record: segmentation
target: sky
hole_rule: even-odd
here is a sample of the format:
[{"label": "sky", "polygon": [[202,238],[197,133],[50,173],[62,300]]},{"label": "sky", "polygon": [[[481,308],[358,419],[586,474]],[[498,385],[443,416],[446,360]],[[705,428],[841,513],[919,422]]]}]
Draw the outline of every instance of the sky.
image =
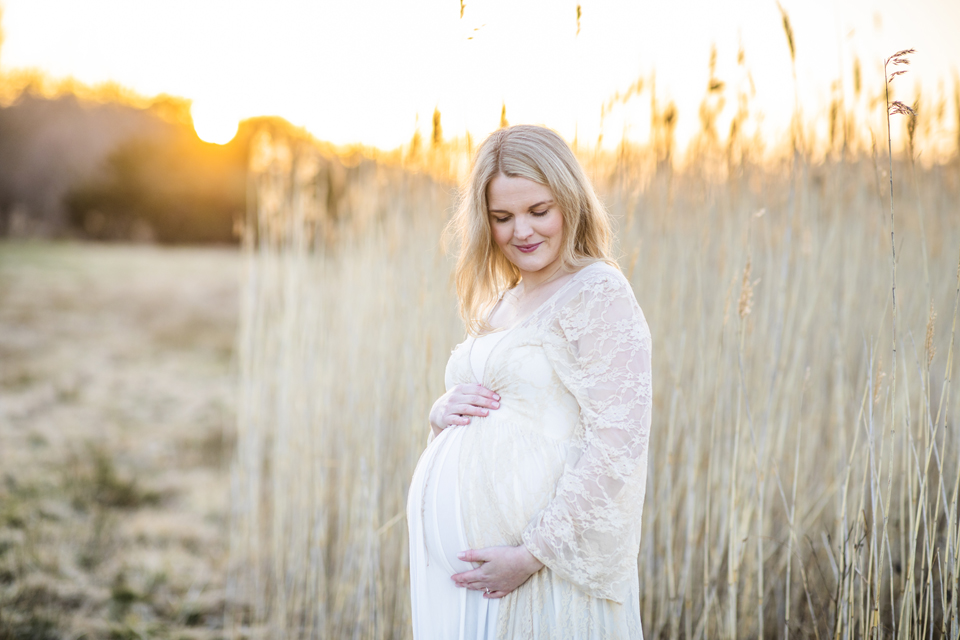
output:
[{"label": "sky", "polygon": [[[732,91],[753,87],[752,108],[761,115],[764,136],[784,135],[795,103],[791,61],[776,0],[579,0],[466,0],[461,12],[461,0],[268,0],[0,0],[5,38],[0,53],[0,70],[37,67],[55,77],[71,76],[85,83],[116,81],[146,95],[165,93],[191,98],[197,132],[208,141],[226,142],[241,118],[276,114],[335,144],[361,143],[390,150],[408,141],[417,127],[428,136],[434,108],[440,110],[445,136],[484,135],[498,126],[503,104],[510,122],[546,124],[567,137],[616,144],[623,136],[641,142],[649,135],[650,91],[654,77],[657,99],[678,105],[678,140],[688,140],[699,127],[697,112],[709,80],[710,48],[717,47],[717,78],[726,82],[728,104],[735,101]],[[882,59],[901,48],[917,48],[909,74],[896,80],[897,96],[909,102],[919,83],[928,99],[935,95],[939,82],[949,92],[960,64],[960,0],[781,0],[795,33],[797,76],[801,107],[808,116],[826,112],[832,91],[843,90],[851,98],[853,58],[861,60],[865,87],[875,94],[883,88]],[[617,92],[624,93],[640,77],[645,81],[641,96],[615,106],[601,119],[601,109]],[[737,66],[741,48],[746,64]]]}]

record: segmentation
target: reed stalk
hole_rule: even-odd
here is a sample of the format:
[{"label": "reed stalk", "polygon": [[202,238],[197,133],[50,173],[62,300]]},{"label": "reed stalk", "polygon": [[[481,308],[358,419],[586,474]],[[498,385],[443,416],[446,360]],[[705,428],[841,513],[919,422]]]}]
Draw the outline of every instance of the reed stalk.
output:
[{"label": "reed stalk", "polygon": [[[877,176],[871,154],[846,153],[842,181],[822,179],[839,168],[784,154],[781,164],[757,168],[745,162],[735,184],[722,168],[676,164],[667,177],[655,158],[625,141],[615,155],[581,145],[580,152],[610,210],[624,221],[618,239],[627,273],[650,325],[654,342],[654,411],[639,567],[645,638],[771,637],[906,638],[958,632],[960,449],[955,427],[960,405],[951,390],[955,330],[960,299],[960,267],[937,247],[960,247],[960,233],[938,168],[916,163],[913,180],[924,199],[924,232],[930,239],[924,260],[910,260],[898,245],[919,223],[908,216],[865,215],[876,210]],[[306,144],[264,138],[250,176],[253,199],[245,242],[244,300],[238,358],[241,386],[237,450],[233,464],[228,634],[237,638],[410,638],[404,494],[427,435],[426,411],[442,390],[446,356],[463,337],[450,280],[451,263],[437,243],[453,201],[449,169],[432,173],[432,163],[466,163],[445,136],[418,155],[419,173],[380,158],[348,162]],[[953,299],[952,331],[936,331],[930,306],[945,310]],[[329,184],[346,175],[333,216]],[[896,321],[896,359],[887,349],[887,324]],[[927,336],[914,361],[903,357],[918,334]],[[802,163],[809,176],[799,180],[793,167]],[[740,261],[748,246],[749,269]]]}]

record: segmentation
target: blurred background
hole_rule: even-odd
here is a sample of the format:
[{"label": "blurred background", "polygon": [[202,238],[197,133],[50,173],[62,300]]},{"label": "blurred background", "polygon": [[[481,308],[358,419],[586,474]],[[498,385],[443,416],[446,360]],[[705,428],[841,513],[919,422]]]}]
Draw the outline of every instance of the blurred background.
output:
[{"label": "blurred background", "polygon": [[656,398],[641,561],[642,608],[646,637],[937,636],[960,634],[958,394],[951,389],[960,233],[960,3],[939,0],[677,2],[442,0],[364,4],[314,1],[1,0],[0,5],[0,638],[410,637],[404,501],[450,349],[464,338],[441,235],[478,142],[496,128],[525,122],[553,127],[571,143],[617,222],[617,255],[654,332]]}]

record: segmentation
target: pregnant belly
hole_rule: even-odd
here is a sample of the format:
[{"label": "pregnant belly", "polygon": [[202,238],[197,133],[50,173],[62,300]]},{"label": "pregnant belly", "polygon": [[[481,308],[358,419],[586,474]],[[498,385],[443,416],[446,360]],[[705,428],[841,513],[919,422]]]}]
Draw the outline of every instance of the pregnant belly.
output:
[{"label": "pregnant belly", "polygon": [[471,569],[471,565],[456,558],[462,550],[504,545],[519,546],[523,531],[532,519],[552,499],[565,459],[566,447],[511,423],[491,418],[473,419],[471,425],[446,429],[428,447],[419,461],[412,480],[408,503],[408,521],[421,532],[430,562],[439,562],[451,575]]},{"label": "pregnant belly", "polygon": [[463,427],[445,429],[427,448],[419,461],[413,476],[408,501],[408,519],[412,533],[419,531],[426,549],[429,562],[438,562],[450,575],[471,569],[472,565],[458,559],[457,555],[468,547],[463,529],[458,481],[460,453]]},{"label": "pregnant belly", "polygon": [[540,426],[510,420],[510,414],[504,413],[486,418],[463,430],[460,447],[461,460],[459,481],[461,502],[461,514],[468,543],[474,548],[504,545],[516,546],[522,543],[521,535],[530,522],[552,499],[567,458],[568,441],[558,441],[545,436]]}]

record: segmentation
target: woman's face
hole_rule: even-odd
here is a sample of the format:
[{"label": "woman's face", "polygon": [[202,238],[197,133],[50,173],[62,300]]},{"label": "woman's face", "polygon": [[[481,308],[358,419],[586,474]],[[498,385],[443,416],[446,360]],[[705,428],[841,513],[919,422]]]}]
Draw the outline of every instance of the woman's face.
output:
[{"label": "woman's face", "polygon": [[507,259],[518,268],[523,279],[536,281],[543,277],[549,277],[561,259],[563,216],[549,188],[524,178],[506,176],[499,173],[487,186],[487,198],[489,217],[493,238]]}]

